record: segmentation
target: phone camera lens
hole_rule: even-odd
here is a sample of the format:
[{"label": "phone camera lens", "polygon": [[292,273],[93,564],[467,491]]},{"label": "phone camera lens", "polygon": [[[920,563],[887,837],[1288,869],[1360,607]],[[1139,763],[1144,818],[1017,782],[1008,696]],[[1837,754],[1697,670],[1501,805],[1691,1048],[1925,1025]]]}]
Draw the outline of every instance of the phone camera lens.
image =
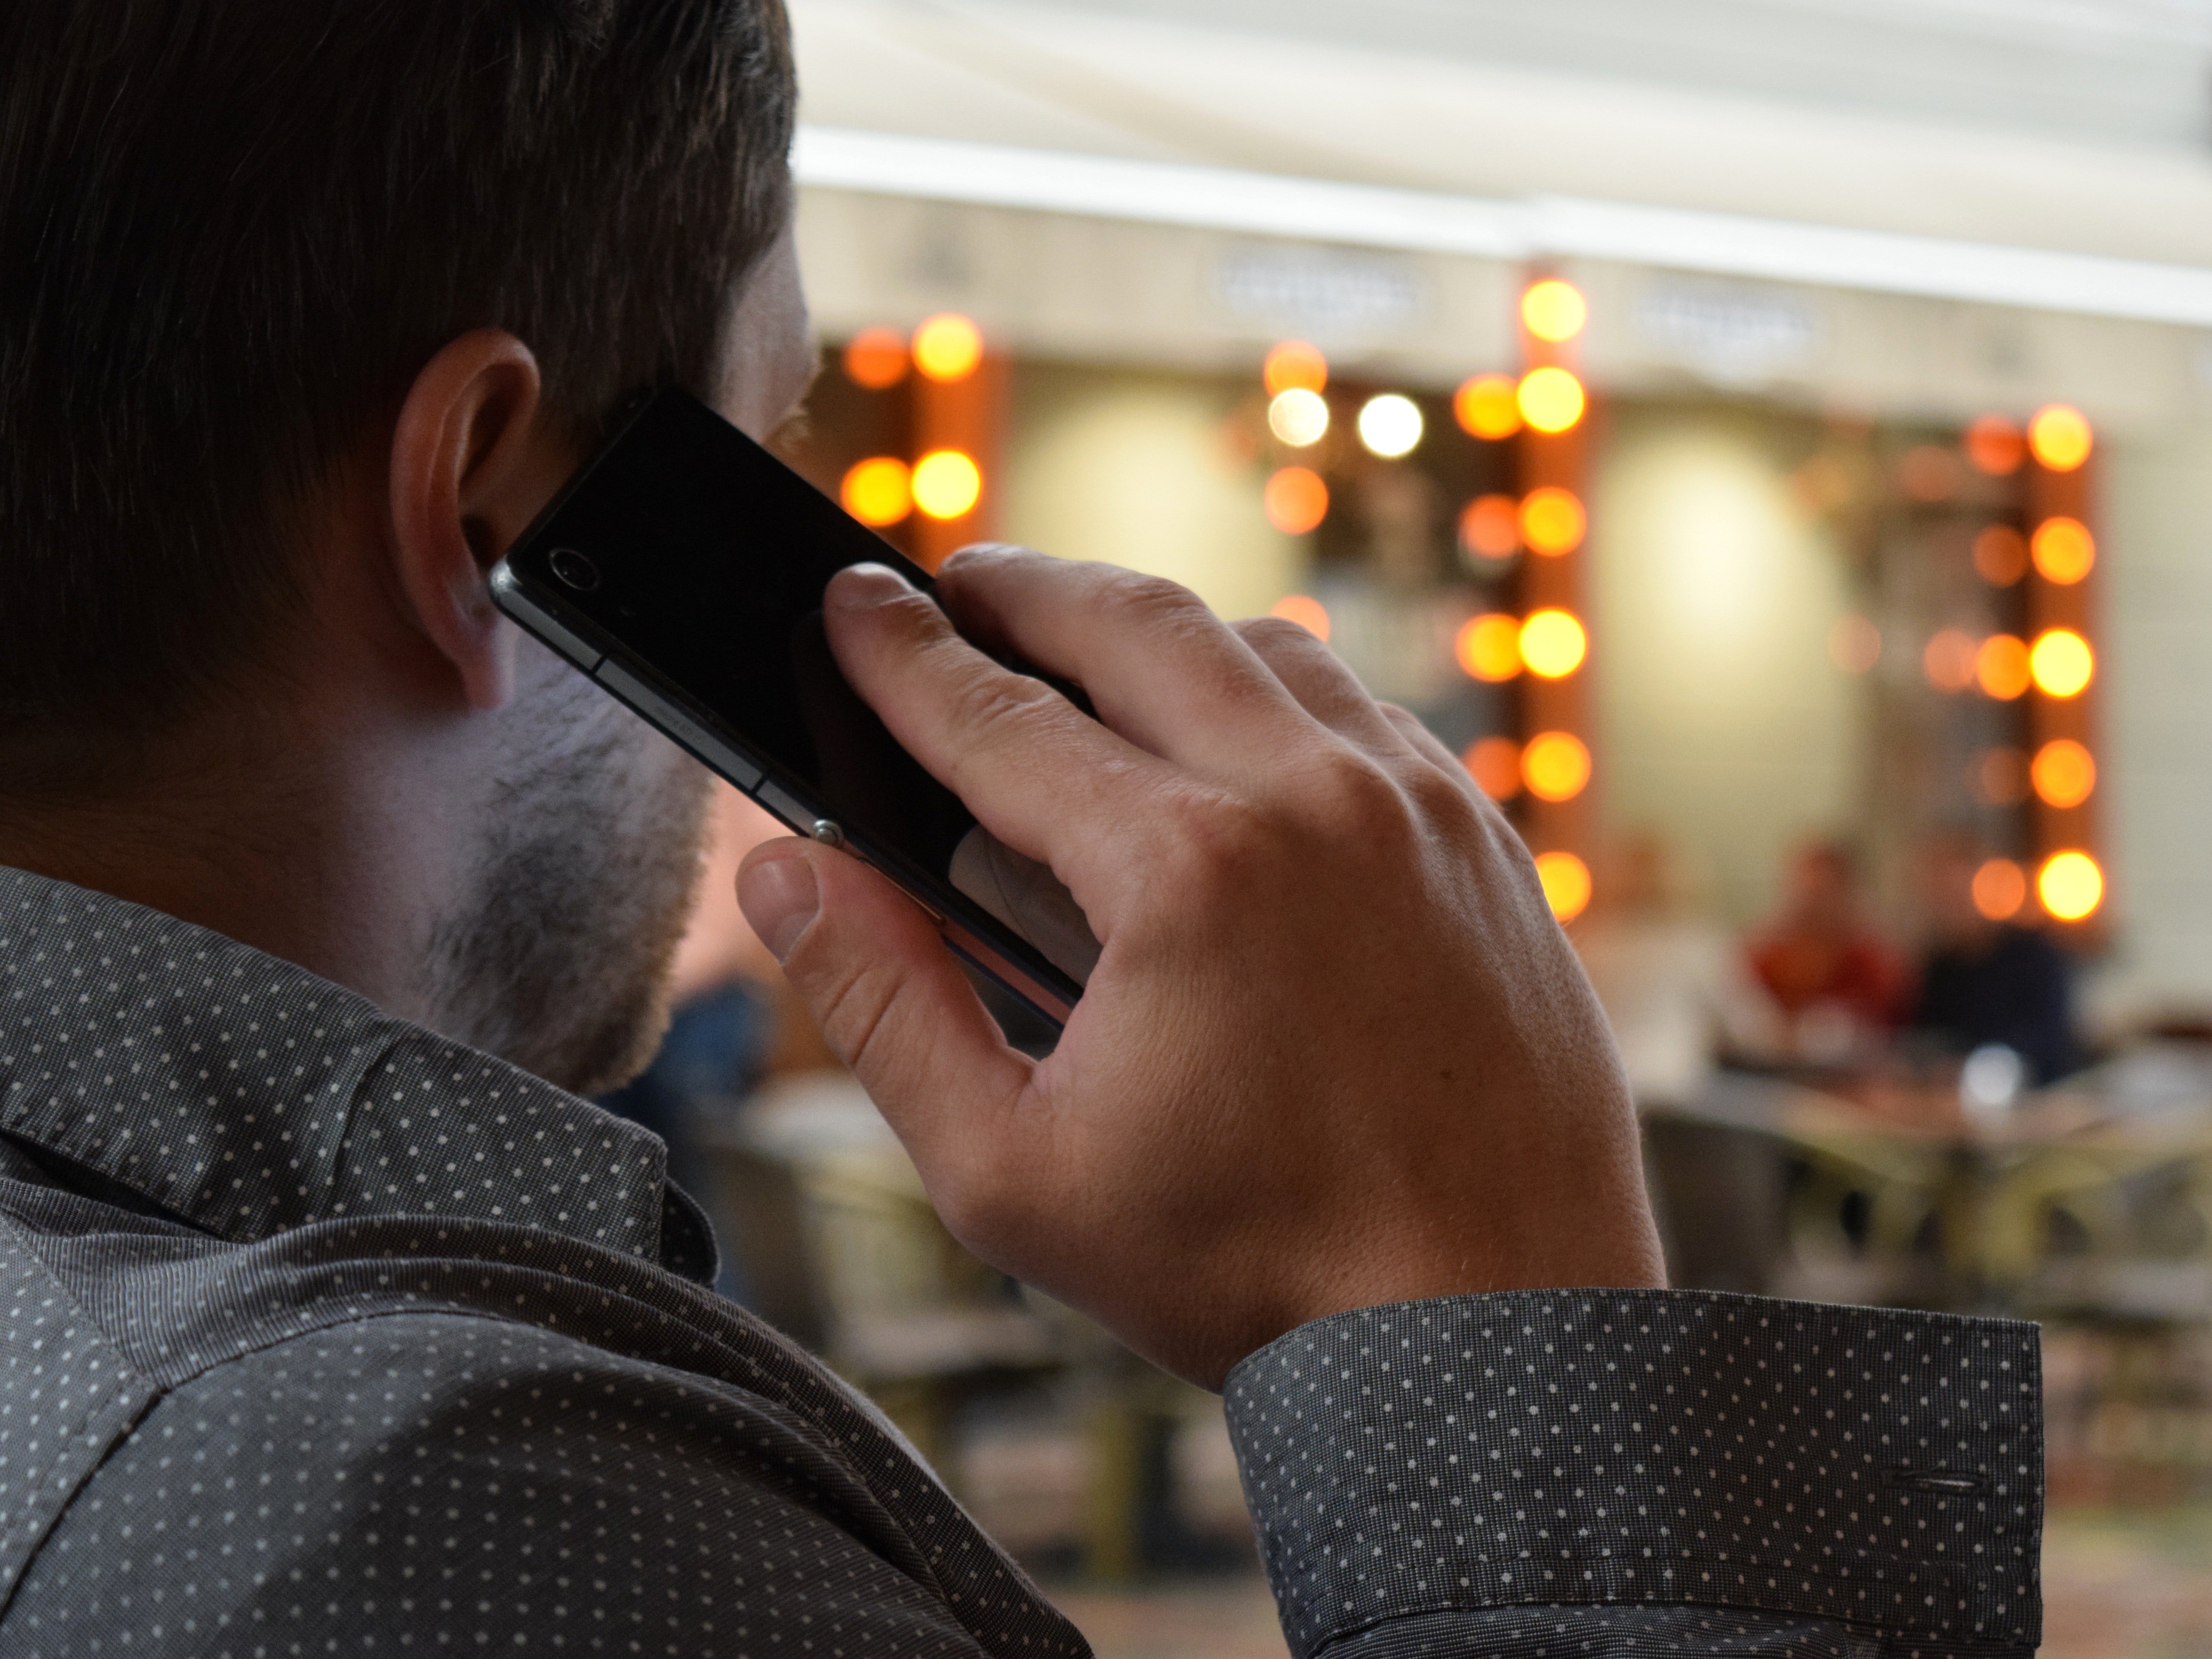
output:
[{"label": "phone camera lens", "polygon": [[579,592],[590,592],[600,586],[601,577],[597,566],[587,557],[574,549],[561,547],[552,550],[549,556],[549,564],[554,575],[564,584]]}]

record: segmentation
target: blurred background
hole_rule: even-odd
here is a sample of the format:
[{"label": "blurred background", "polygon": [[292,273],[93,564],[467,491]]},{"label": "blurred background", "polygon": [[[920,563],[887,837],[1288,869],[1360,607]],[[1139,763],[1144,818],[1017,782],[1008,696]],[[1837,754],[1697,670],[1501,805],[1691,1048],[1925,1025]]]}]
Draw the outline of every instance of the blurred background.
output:
[{"label": "blurred background", "polygon": [[[824,364],[787,456],[923,563],[984,538],[1170,575],[1231,617],[1273,611],[1324,637],[1376,693],[1416,710],[1516,821],[1614,1021],[1645,1117],[1647,1162],[1678,1284],[2042,1319],[2051,1419],[2048,1653],[2070,1658],[2212,1653],[2212,0],[791,0],[802,74],[799,239]],[[665,1133],[730,1245],[729,1288],[869,1388],[1114,1656],[1281,1654],[1215,1401],[1152,1373],[1085,1323],[968,1260],[936,1226],[896,1145],[797,1013],[728,900],[727,866],[770,827],[732,798],[669,1048],[617,1104]]]}]

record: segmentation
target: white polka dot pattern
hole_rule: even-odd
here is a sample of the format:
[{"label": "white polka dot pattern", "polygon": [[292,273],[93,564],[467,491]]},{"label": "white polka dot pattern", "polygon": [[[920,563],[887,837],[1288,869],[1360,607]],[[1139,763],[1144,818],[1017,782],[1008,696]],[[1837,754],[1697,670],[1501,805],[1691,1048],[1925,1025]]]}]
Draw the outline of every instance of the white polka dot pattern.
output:
[{"label": "white polka dot pattern", "polygon": [[1247,1489],[1292,1650],[1303,1656],[1354,1632],[1449,1609],[1565,1603],[1698,1605],[1839,1621],[1885,1656],[2029,1654],[2040,1637],[2041,1437],[2038,1337],[2031,1325],[1685,1292],[1530,1292],[1393,1305],[1320,1320],[1273,1343],[1232,1371],[1225,1393]]},{"label": "white polka dot pattern", "polygon": [[[1076,1656],[1088,1649],[943,1491],[878,1412],[781,1339],[711,1291],[713,1243],[652,1137],[500,1062],[382,1016],[358,997],[220,937],[102,896],[0,869],[0,1651],[12,1659],[519,1650],[599,1655]],[[2026,1654],[2034,1644],[2040,1482],[2033,1332],[2018,1326],[1705,1297],[1559,1293],[1453,1299],[1348,1314],[1293,1332],[1231,1375],[1230,1418],[1287,1632],[1301,1656],[1734,1655],[1747,1659],[1905,1659]]]},{"label": "white polka dot pattern", "polygon": [[427,1651],[487,1645],[611,1654],[1081,1655],[1083,1641],[959,1509],[878,1412],[781,1338],[706,1288],[713,1250],[693,1207],[666,1188],[658,1140],[510,1066],[393,1020],[299,969],[148,910],[0,869],[0,1654],[21,1656]]},{"label": "white polka dot pattern", "polygon": [[665,1147],[646,1130],[591,1108],[502,1062],[385,1017],[364,999],[236,943],[145,908],[16,871],[0,869],[0,1127],[102,1173],[171,1212],[228,1238],[249,1239],[331,1216],[402,1212],[537,1224],[641,1255],[659,1251],[665,1211]]}]

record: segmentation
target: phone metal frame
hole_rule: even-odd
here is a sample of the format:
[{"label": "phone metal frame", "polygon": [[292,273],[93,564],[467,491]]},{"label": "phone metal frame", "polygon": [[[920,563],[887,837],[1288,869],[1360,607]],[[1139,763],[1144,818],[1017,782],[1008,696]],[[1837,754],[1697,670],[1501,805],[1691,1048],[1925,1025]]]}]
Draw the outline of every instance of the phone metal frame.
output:
[{"label": "phone metal frame", "polygon": [[[883,872],[924,910],[950,950],[1058,1024],[1066,1024],[1077,999],[1001,951],[930,896],[921,893],[864,843],[805,800],[805,786],[754,749],[635,653],[564,604],[550,585],[532,580],[502,557],[489,578],[491,595],[499,610],[665,737],[802,836],[842,847]],[[532,545],[592,471],[588,465],[568,484],[515,544],[518,550]],[[905,563],[886,544],[886,563]]]}]

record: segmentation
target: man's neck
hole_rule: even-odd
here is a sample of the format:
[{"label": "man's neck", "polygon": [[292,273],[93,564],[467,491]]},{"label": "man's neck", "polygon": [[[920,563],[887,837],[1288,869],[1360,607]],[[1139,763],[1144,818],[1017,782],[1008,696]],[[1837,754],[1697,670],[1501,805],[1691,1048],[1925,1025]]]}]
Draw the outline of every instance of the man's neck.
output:
[{"label": "man's neck", "polygon": [[349,811],[344,791],[314,779],[282,778],[265,769],[254,779],[222,766],[158,769],[161,783],[123,796],[22,801],[0,798],[0,863],[156,909],[275,956],[360,993],[394,1015],[427,1023],[422,942],[428,937],[435,877],[380,843],[374,820]]}]

